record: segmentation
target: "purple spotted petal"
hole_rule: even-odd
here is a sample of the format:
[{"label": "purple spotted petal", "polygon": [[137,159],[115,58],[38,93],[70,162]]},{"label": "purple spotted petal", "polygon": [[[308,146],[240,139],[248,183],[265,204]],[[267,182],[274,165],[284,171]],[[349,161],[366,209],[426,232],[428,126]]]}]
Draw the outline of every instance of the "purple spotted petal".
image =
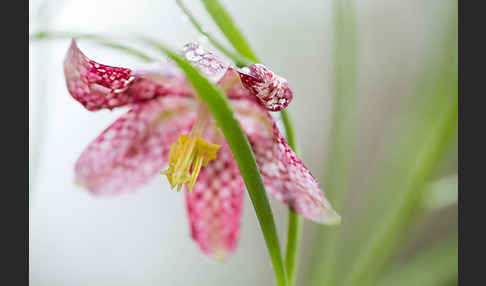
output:
[{"label": "purple spotted petal", "polygon": [[263,178],[266,189],[276,199],[291,207],[298,213],[304,217],[313,221],[326,224],[336,224],[340,222],[340,217],[334,210],[326,198],[318,183],[301,161],[288,145],[280,133],[273,119],[263,107],[250,101],[242,100],[235,100],[232,102],[239,121],[247,135],[255,155],[256,160]]},{"label": "purple spotted petal", "polygon": [[239,234],[244,192],[244,184],[236,163],[228,146],[225,143],[218,152],[218,158],[208,163],[202,170],[192,192],[186,192],[186,204],[190,222],[192,238],[197,242],[203,252],[219,260],[223,259],[233,252],[237,244]]},{"label": "purple spotted petal", "polygon": [[98,137],[93,141],[81,155],[75,166],[76,179],[82,185],[86,187],[95,194],[109,195],[134,190],[149,180],[152,176],[156,174],[167,164],[170,146],[181,133],[189,131],[195,119],[196,114],[195,103],[192,98],[177,96],[166,96],[157,98],[147,102],[136,105],[111,125]]},{"label": "purple spotted petal", "polygon": [[209,79],[213,82],[216,83],[220,81],[226,73],[230,65],[226,63],[211,52],[207,50],[202,47],[197,43],[189,43],[184,46],[183,51],[186,58],[189,61],[194,65]]},{"label": "purple spotted petal", "polygon": [[231,96],[240,98],[254,95],[269,111],[279,111],[287,107],[293,97],[293,93],[287,81],[270,70],[261,64],[253,64],[248,67],[240,69],[235,68],[228,64],[211,52],[205,49],[197,43],[189,43],[184,46],[184,54],[187,60],[196,66],[212,81],[219,84],[231,99]]},{"label": "purple spotted petal", "polygon": [[138,73],[126,68],[107,66],[91,60],[84,55],[79,49],[74,39],[72,42],[64,61],[64,70],[67,88],[72,96],[86,108],[91,111],[106,108],[110,109],[132,103],[142,102],[160,96],[170,94],[176,94],[190,96],[191,92],[182,74],[177,74],[173,69],[166,65],[163,70],[155,73],[142,72]]},{"label": "purple spotted petal", "polygon": [[247,88],[253,95],[255,95],[266,108],[271,111],[279,111],[287,107],[290,103],[293,97],[293,93],[286,79],[283,78],[274,73],[262,64],[254,64],[240,70],[240,75],[243,86]]}]

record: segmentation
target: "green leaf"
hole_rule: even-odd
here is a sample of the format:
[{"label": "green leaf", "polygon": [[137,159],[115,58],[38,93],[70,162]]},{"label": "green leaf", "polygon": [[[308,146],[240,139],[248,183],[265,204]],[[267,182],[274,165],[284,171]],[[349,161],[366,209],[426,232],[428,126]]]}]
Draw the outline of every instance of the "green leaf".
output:
[{"label": "green leaf", "polygon": [[289,208],[288,221],[287,243],[286,252],[285,263],[287,274],[288,285],[293,286],[295,283],[298,267],[298,258],[300,247],[301,234],[302,230],[301,217],[293,210]]},{"label": "green leaf", "polygon": [[237,51],[242,55],[248,58],[254,62],[259,62],[256,56],[245,39],[242,33],[237,27],[232,18],[225,8],[219,1],[215,0],[201,0],[204,4],[206,9],[228,40]]},{"label": "green leaf", "polygon": [[[231,16],[221,4],[216,0],[201,0],[204,4],[206,9],[225,36],[235,49],[245,57],[250,59],[255,63],[260,62],[240,31],[236,26]],[[301,232],[301,217],[291,209],[289,209],[289,218],[287,238],[286,256],[285,260],[286,264],[287,281],[289,286],[294,286],[297,271],[299,248]],[[287,139],[289,146],[298,154],[294,132],[293,125],[287,110],[282,110],[280,113],[283,121]]]},{"label": "green leaf", "polygon": [[206,31],[203,27],[192,14],[188,8],[183,4],[182,0],[176,0],[177,5],[180,7],[183,12],[188,18],[192,24],[198,31],[200,33],[208,39],[213,45],[227,56],[233,60],[237,66],[241,67],[243,66],[247,66],[255,62],[238,53],[235,53],[231,51],[213,37],[210,33]]},{"label": "green leaf", "polygon": [[[287,243],[285,261],[286,270],[288,279],[288,285],[293,286],[295,283],[298,267],[298,257],[300,250],[300,244],[302,228],[302,219],[296,212],[289,208],[288,220]],[[299,150],[298,150],[292,122],[290,116],[286,110],[281,110],[281,115],[284,126],[287,141],[290,147],[299,155]]]},{"label": "green leaf", "polygon": [[118,43],[110,39],[106,36],[94,34],[79,33],[75,33],[59,31],[39,31],[30,35],[30,40],[35,41],[47,40],[68,39],[76,38],[89,40],[100,45],[122,51],[143,60],[147,62],[151,62],[155,61],[155,59],[142,52],[135,49],[131,47]]},{"label": "green leaf", "polygon": [[197,93],[210,110],[218,125],[222,131],[239,167],[262,230],[276,276],[278,286],[285,286],[287,282],[280,247],[273,216],[263,183],[252,151],[246,136],[234,115],[232,110],[223,92],[202,75],[196,68],[163,45],[150,39],[144,39],[146,43],[158,49],[167,55],[185,72],[187,79],[191,82]]}]

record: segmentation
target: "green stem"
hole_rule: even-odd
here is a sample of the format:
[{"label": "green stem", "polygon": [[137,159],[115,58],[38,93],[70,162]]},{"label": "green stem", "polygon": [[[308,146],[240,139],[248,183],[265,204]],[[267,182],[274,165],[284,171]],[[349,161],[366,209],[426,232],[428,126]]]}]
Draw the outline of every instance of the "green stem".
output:
[{"label": "green stem", "polygon": [[256,56],[245,39],[243,35],[237,27],[231,16],[224,7],[218,0],[201,0],[204,4],[206,9],[212,18],[235,49],[242,55],[248,58],[254,62],[258,62]]},{"label": "green stem", "polygon": [[101,35],[80,33],[74,33],[58,31],[39,31],[30,35],[30,39],[34,41],[45,40],[68,39],[76,38],[90,40],[100,45],[119,50],[125,52],[134,56],[147,62],[151,62],[155,61],[155,59],[142,52],[128,46],[121,44],[117,43],[107,39],[107,37]]},{"label": "green stem", "polygon": [[296,212],[289,208],[289,213],[287,243],[285,262],[287,275],[288,279],[288,285],[291,286],[295,285],[296,276],[298,268],[298,256],[300,248],[300,240],[302,228],[300,216]]},{"label": "green stem", "polygon": [[280,112],[286,135],[287,142],[292,149],[297,153],[300,153],[297,147],[297,146],[294,129],[293,126],[292,121],[288,112],[286,108]]},{"label": "green stem", "polygon": [[[289,208],[288,223],[287,244],[285,261],[286,263],[286,269],[288,280],[288,285],[293,286],[295,282],[298,265],[298,256],[300,248],[300,241],[302,229],[301,220],[300,216],[296,212]],[[282,120],[285,128],[287,141],[290,147],[298,154],[299,152],[296,142],[293,125],[290,116],[286,110],[282,110],[281,113]]]},{"label": "green stem", "polygon": [[269,202],[266,193],[263,182],[252,151],[246,136],[237,120],[236,119],[228,102],[222,91],[211,83],[195,68],[189,63],[167,48],[159,43],[149,39],[144,39],[146,43],[156,48],[167,55],[185,72],[186,76],[193,86],[212,114],[223,133],[239,167],[262,230],[264,237],[274,269],[278,286],[287,286],[286,276],[275,224]]},{"label": "green stem", "polygon": [[225,55],[234,60],[235,64],[238,66],[247,66],[255,62],[243,56],[238,53],[235,53],[226,48],[209,33],[208,33],[192,14],[188,8],[183,4],[182,0],[176,0],[177,5],[180,7],[183,12],[188,18],[192,24],[198,31],[200,33],[206,37],[213,45],[215,47],[225,54]]}]

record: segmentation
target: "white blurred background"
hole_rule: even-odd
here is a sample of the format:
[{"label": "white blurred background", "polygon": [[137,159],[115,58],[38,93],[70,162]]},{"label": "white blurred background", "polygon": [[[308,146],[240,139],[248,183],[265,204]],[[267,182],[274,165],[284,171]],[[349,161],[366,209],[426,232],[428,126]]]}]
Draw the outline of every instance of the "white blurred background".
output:
[{"label": "white blurred background", "polygon": [[[205,257],[190,239],[183,194],[170,191],[165,178],[157,176],[147,185],[136,192],[113,198],[96,198],[74,184],[73,164],[86,145],[125,110],[89,112],[70,97],[65,86],[61,63],[69,43],[68,40],[31,43],[29,56],[30,70],[29,92],[30,138],[30,281],[32,286],[91,285],[272,285],[273,275],[263,239],[250,202],[246,199],[240,241],[236,251],[226,263],[220,264]],[[332,101],[332,38],[331,0],[293,1],[225,0],[224,4],[233,15],[259,56],[275,71],[288,79],[294,89],[295,99],[290,106],[302,152],[302,159],[316,177],[322,180],[324,176]],[[374,140],[392,130],[389,119],[395,116],[401,103],[415,88],[414,83],[428,51],[446,36],[441,34],[446,18],[446,8],[440,9],[440,1],[356,0],[356,6],[359,28],[359,73],[358,84],[359,112],[356,116],[359,126],[354,167],[365,171],[356,174],[353,183],[359,192],[359,185],[367,181],[366,165],[373,164],[381,146]],[[30,32],[44,29],[117,35],[144,34],[156,37],[176,48],[181,48],[185,42],[202,40],[173,1],[140,0],[136,1],[93,0],[75,1],[38,1],[30,0]],[[140,62],[124,54],[81,41],[80,46],[89,57],[106,64],[130,67]],[[199,1],[184,1],[212,33],[220,35]],[[276,222],[284,245],[287,215],[286,209],[272,200]],[[313,224],[306,222],[303,240],[302,275],[311,250]]]}]

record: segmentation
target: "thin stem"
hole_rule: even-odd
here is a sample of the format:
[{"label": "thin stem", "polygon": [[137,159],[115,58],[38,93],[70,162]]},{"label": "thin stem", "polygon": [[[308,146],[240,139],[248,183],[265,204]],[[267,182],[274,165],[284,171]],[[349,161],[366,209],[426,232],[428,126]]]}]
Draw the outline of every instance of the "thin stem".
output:
[{"label": "thin stem", "polygon": [[273,266],[278,286],[287,286],[287,281],[285,271],[275,224],[270,206],[262,179],[252,151],[246,136],[237,120],[236,119],[228,102],[222,91],[207,80],[196,68],[163,45],[150,39],[144,39],[145,42],[169,56],[184,72],[202,100],[207,106],[222,131],[238,165],[260,224]]},{"label": "thin stem", "polygon": [[[302,229],[301,220],[300,216],[293,210],[289,208],[288,223],[287,244],[285,261],[286,263],[286,269],[288,280],[288,285],[293,286],[295,283],[296,276],[298,268],[298,257],[300,249],[300,241]],[[288,144],[298,155],[299,151],[297,147],[295,135],[293,125],[290,116],[286,110],[282,110],[281,113],[282,120],[284,124],[284,128],[286,132],[286,136]]]},{"label": "thin stem", "polygon": [[245,57],[238,53],[235,53],[226,48],[209,33],[203,27],[192,14],[188,8],[184,4],[181,0],[176,0],[177,5],[180,7],[183,12],[188,18],[192,24],[198,31],[200,33],[206,37],[213,45],[227,56],[233,60],[237,66],[247,66],[255,62]]},{"label": "thin stem", "polygon": [[237,51],[244,56],[248,58],[254,62],[258,62],[255,54],[245,39],[241,31],[237,27],[231,16],[224,7],[218,0],[201,0],[204,4],[206,9],[212,18],[235,49]]},{"label": "thin stem", "polygon": [[[218,0],[202,0],[206,8],[206,9],[228,40],[237,51],[254,62],[260,62],[240,31],[235,24],[231,16],[221,4]],[[301,231],[300,216],[289,207],[288,237],[287,241],[286,256],[285,260],[288,285],[294,286],[297,269]],[[287,110],[280,111],[285,130],[288,143],[291,148],[297,153],[298,153],[293,126]]]},{"label": "thin stem", "polygon": [[288,235],[287,240],[287,244],[285,261],[286,269],[288,280],[288,285],[291,286],[295,285],[296,276],[298,268],[298,258],[300,247],[301,229],[302,231],[301,218],[296,212],[289,208]]},{"label": "thin stem", "polygon": [[297,147],[297,144],[295,136],[294,128],[292,122],[292,121],[288,112],[286,108],[280,112],[286,135],[287,142],[292,149],[297,153],[300,153]]},{"label": "thin stem", "polygon": [[102,35],[81,33],[74,33],[59,31],[49,31],[45,30],[43,31],[39,31],[30,35],[30,40],[34,41],[45,40],[67,39],[76,38],[90,40],[98,44],[125,52],[134,56],[147,62],[151,62],[155,61],[155,59],[142,52],[131,47],[108,40],[108,37]]}]

